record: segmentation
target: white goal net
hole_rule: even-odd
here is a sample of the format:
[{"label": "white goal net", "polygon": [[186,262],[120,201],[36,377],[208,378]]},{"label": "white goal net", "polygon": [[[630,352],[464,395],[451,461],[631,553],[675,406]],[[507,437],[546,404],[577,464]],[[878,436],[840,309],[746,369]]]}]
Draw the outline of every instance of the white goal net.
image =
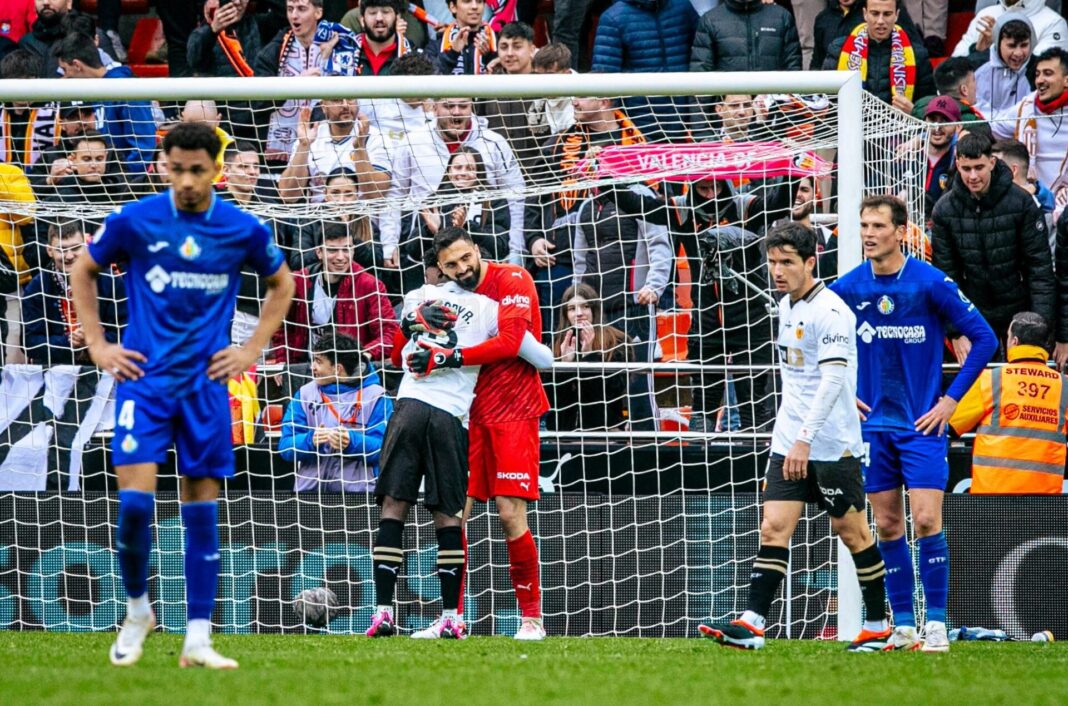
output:
[{"label": "white goal net", "polygon": [[[820,274],[827,279],[860,260],[856,210],[863,194],[892,192],[904,196],[922,234],[925,158],[923,125],[864,95],[844,74],[485,77],[412,76],[383,79],[241,80],[4,82],[5,118],[29,130],[0,167],[0,227],[7,279],[0,414],[0,628],[64,630],[112,629],[125,604],[115,548],[116,494],[110,447],[115,430],[114,380],[89,365],[69,296],[65,270],[109,213],[122,203],[166,190],[167,176],[158,141],[179,120],[206,120],[217,126],[224,143],[217,197],[233,201],[266,221],[298,279],[298,294],[285,324],[250,373],[230,382],[233,438],[238,470],[220,501],[221,578],[214,620],[222,631],[302,631],[292,600],[302,589],[326,586],[340,599],[329,632],[365,630],[374,602],[370,548],[379,513],[371,495],[388,404],[362,416],[349,448],[313,445],[299,390],[313,381],[310,364],[329,335],[351,336],[366,356],[358,385],[375,378],[393,395],[400,377],[390,358],[402,294],[430,277],[423,260],[435,233],[454,224],[471,231],[487,259],[522,263],[537,283],[544,336],[556,362],[542,377],[553,408],[542,420],[541,498],[530,517],[542,560],[543,608],[549,634],[687,636],[702,619],[731,616],[744,607],[749,568],[758,546],[758,497],[776,399],[774,296],[766,274],[761,238],[777,221],[811,223],[821,239]],[[824,516],[809,512],[794,537],[791,576],[769,619],[775,636],[833,637],[837,606],[836,552]],[[466,618],[476,634],[510,633],[519,624],[504,543],[492,509],[478,505],[470,524]],[[184,588],[174,452],[161,470],[148,592],[164,630],[184,629]],[[440,611],[432,524],[421,508],[407,529],[398,598],[400,625],[424,628]],[[102,321],[115,341],[127,326],[122,266],[101,279]],[[246,272],[231,328],[234,343],[246,341],[257,319],[264,286]],[[114,122],[119,113],[146,121]],[[923,252],[921,234],[909,247]]]}]

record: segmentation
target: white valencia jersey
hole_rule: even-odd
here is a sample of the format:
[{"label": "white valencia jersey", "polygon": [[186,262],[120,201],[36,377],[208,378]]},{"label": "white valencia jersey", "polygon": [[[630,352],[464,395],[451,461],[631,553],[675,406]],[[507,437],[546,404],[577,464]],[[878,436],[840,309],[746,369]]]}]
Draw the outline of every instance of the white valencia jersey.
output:
[{"label": "white valencia jersey", "polygon": [[441,285],[425,285],[406,294],[403,305],[402,319],[424,302],[440,300],[458,316],[455,326],[444,334],[419,333],[413,336],[402,350],[402,365],[405,373],[398,389],[397,399],[409,398],[416,399],[466,420],[472,403],[480,366],[464,366],[460,368],[437,368],[429,376],[417,377],[408,369],[407,358],[409,354],[418,350],[420,340],[445,348],[466,348],[482,343],[498,333],[498,303],[488,297],[464,289],[452,282]]},{"label": "white valencia jersey", "polygon": [[810,459],[816,461],[836,461],[848,454],[860,458],[863,454],[861,428],[856,403],[857,370],[856,317],[842,299],[820,282],[798,302],[791,302],[788,295],[779,304],[778,348],[782,381],[782,402],[777,413],[770,452],[785,456],[798,438],[813,405],[821,380],[820,365],[837,364],[846,367],[845,380],[824,424],[811,443]]}]

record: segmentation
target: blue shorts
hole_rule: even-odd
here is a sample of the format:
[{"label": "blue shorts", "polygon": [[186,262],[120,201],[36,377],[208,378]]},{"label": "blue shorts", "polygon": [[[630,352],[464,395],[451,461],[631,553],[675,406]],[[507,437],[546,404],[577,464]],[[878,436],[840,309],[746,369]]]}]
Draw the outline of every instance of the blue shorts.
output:
[{"label": "blue shorts", "polygon": [[112,441],[113,463],[117,466],[145,463],[165,463],[171,444],[176,445],[179,474],[194,478],[226,478],[234,476],[234,456],[231,437],[231,417],[227,385],[210,381],[205,375],[191,390],[181,395],[154,386],[145,379],[120,383],[117,387],[115,436]]},{"label": "blue shorts", "polygon": [[903,486],[908,489],[930,489],[945,490],[949,478],[948,453],[948,440],[946,436],[924,435],[914,431],[884,431],[864,431],[863,436],[868,452],[865,473],[865,492],[872,493],[895,489]]}]

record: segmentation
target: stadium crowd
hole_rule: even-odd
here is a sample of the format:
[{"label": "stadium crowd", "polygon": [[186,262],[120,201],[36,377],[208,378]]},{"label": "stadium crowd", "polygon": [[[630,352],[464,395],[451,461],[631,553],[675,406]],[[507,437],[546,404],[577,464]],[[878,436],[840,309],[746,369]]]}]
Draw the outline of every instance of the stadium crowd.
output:
[{"label": "stadium crowd", "polygon": [[[285,375],[268,377],[268,399],[292,399],[280,446],[283,458],[298,459],[324,445],[352,455],[363,490],[381,446],[381,429],[360,441],[293,435],[303,385],[328,373],[340,385],[365,366],[386,367],[393,351],[402,296],[437,276],[426,245],[445,227],[469,230],[487,259],[525,265],[537,284],[546,339],[558,361],[651,362],[663,357],[656,313],[693,308],[686,357],[696,363],[771,366],[775,331],[763,292],[770,292],[761,238],[776,223],[789,219],[817,229],[822,277],[836,276],[836,232],[814,215],[831,212],[834,178],[744,178],[589,188],[582,175],[607,146],[781,139],[820,120],[829,103],[811,97],[729,95],[694,99],[675,97],[250,101],[4,103],[0,112],[0,201],[23,204],[0,223],[0,290],[4,295],[2,363],[88,364],[66,279],[71,264],[111,207],[168,188],[160,139],[177,122],[205,122],[214,128],[223,145],[217,195],[264,216],[296,277],[295,302],[261,363],[285,365]],[[770,0],[557,0],[552,17],[542,3],[464,0],[325,2],[321,0],[158,3],[166,47],[157,51],[172,76],[265,77],[393,75],[421,82],[434,75],[748,71],[860,70],[867,92],[929,126],[900,148],[926,151],[926,173],[908,175],[926,193],[925,213],[913,215],[935,265],[954,278],[1001,337],[1017,313],[1032,310],[1054,325],[1057,363],[1068,361],[1068,181],[1068,136],[1060,129],[1068,104],[1068,29],[1058,0],[799,0],[777,3]],[[78,11],[73,0],[0,0],[0,74],[4,79],[129,78],[118,0],[99,0],[95,16]],[[548,374],[553,405],[543,424],[555,430],[657,428],[650,374],[564,370]],[[690,431],[767,430],[774,413],[772,374],[693,375]],[[252,271],[244,274],[231,339],[242,344],[254,328],[265,289]],[[117,271],[101,280],[102,323],[117,338],[126,322],[123,276]],[[363,423],[368,430],[385,424],[388,397]],[[971,344],[960,334],[951,343],[961,361]],[[378,374],[363,379],[380,396]]]}]

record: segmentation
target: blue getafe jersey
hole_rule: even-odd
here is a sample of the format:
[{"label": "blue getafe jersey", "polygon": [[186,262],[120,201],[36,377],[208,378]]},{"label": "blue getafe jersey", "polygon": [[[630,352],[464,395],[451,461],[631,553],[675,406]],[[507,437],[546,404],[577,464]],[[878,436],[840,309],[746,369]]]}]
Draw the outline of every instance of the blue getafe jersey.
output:
[{"label": "blue getafe jersey", "polygon": [[89,247],[90,255],[102,268],[117,262],[124,263],[129,322],[122,345],[145,355],[144,380],[162,388],[178,389],[189,385],[205,374],[212,355],[230,344],[229,330],[235,308],[241,268],[246,262],[263,277],[277,272],[284,258],[267,227],[252,215],[214,196],[210,208],[201,214],[178,210],[169,191],[124,206],[109,216]]},{"label": "blue getafe jersey", "polygon": [[946,394],[960,401],[996,350],[997,341],[990,327],[954,282],[938,269],[908,256],[903,267],[895,275],[875,275],[869,262],[863,263],[829,286],[853,309],[857,319],[858,377],[858,398],[873,408],[863,426],[865,430],[914,430],[915,421],[934,406],[942,394],[942,367],[946,324],[951,323],[973,343],[972,350]]}]

